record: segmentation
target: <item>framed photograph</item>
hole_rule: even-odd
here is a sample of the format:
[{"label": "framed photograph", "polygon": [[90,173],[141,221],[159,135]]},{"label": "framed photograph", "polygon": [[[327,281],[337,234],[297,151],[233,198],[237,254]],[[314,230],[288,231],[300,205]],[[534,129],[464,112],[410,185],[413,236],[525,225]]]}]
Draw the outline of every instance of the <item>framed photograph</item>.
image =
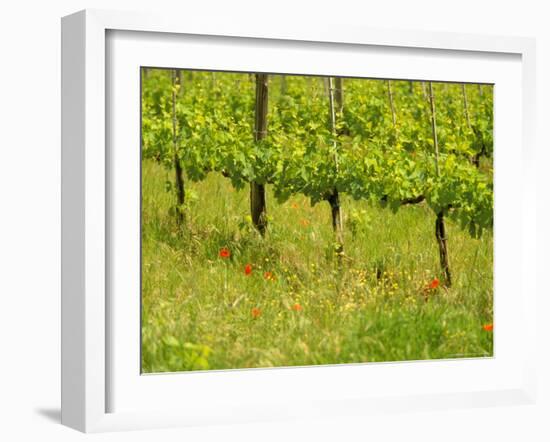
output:
[{"label": "framed photograph", "polygon": [[62,18],[62,423],[85,432],[346,415],[364,415],[372,412],[531,403],[535,396],[535,293],[534,138],[534,42],[530,39],[308,25],[294,29],[117,12],[87,10]]}]

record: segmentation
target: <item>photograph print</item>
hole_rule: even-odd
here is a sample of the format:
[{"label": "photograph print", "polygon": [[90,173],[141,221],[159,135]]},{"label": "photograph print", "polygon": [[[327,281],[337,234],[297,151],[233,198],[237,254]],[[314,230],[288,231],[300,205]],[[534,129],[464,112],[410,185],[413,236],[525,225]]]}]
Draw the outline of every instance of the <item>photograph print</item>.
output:
[{"label": "photograph print", "polygon": [[484,84],[210,71],[141,67],[141,373],[173,372],[493,357],[493,85]]}]

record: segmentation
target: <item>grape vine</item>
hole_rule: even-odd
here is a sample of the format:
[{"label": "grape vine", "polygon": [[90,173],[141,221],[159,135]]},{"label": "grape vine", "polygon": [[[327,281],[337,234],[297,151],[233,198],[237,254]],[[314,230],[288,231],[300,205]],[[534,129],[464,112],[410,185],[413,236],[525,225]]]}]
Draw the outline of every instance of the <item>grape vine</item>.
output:
[{"label": "grape vine", "polygon": [[144,158],[152,158],[174,171],[174,184],[167,182],[167,189],[176,195],[174,212],[185,229],[185,181],[200,181],[210,173],[222,173],[238,189],[250,185],[251,215],[261,235],[268,233],[264,186],[270,186],[280,203],[293,195],[302,194],[315,204],[327,201],[331,208],[337,253],[343,255],[342,196],[365,200],[395,212],[405,205],[424,204],[433,211],[436,221],[436,239],[439,246],[443,278],[447,285],[452,284],[445,232],[445,218],[449,219],[477,238],[493,224],[492,136],[493,110],[491,86],[384,80],[350,79],[256,74],[198,72],[150,69],[142,81],[142,153]]}]

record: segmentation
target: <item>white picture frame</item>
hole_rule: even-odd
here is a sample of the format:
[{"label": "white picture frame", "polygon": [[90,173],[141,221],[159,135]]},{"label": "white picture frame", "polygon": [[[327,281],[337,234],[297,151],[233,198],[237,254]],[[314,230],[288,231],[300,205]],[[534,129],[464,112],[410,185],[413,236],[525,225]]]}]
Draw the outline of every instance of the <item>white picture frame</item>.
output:
[{"label": "white picture frame", "polygon": [[[536,192],[534,168],[535,45],[533,39],[406,31],[394,31],[307,24],[299,28],[273,27],[253,23],[219,22],[189,17],[154,16],[150,14],[87,10],[63,18],[62,27],[62,423],[84,432],[241,422],[319,416],[359,415],[382,410],[387,411],[485,406],[490,405],[532,403],[536,395],[535,324],[536,287],[534,283],[536,238],[534,209]],[[342,49],[369,47],[381,52],[398,48],[402,51],[427,50],[436,59],[447,54],[464,54],[480,60],[498,53],[518,60],[521,78],[516,91],[521,107],[518,134],[522,187],[517,191],[522,209],[517,215],[515,249],[519,255],[521,271],[514,281],[520,292],[514,306],[522,311],[514,325],[521,330],[522,348],[513,370],[492,386],[463,384],[460,391],[448,388],[452,382],[442,377],[429,392],[381,390],[374,395],[364,393],[359,387],[357,395],[350,396],[349,387],[331,388],[312,396],[324,378],[327,385],[339,376],[350,379],[361,374],[365,364],[326,367],[322,370],[304,372],[305,368],[201,373],[185,380],[189,385],[225,385],[247,381],[256,387],[270,383],[276,387],[260,401],[244,394],[240,399],[231,389],[220,393],[220,404],[203,407],[191,392],[180,407],[159,407],[113,410],[109,398],[113,388],[112,375],[114,356],[110,337],[117,319],[107,294],[109,284],[108,251],[113,232],[107,226],[114,199],[109,195],[109,160],[106,121],[110,121],[108,65],[118,53],[109,50],[108,34],[137,32],[145,40],[165,36],[174,39],[187,36],[214,37],[222,41],[267,42],[300,48],[318,45],[336,45]],[[443,370],[465,378],[495,368],[502,371],[497,350],[494,360],[483,368],[475,361],[466,361],[458,368],[447,361],[430,367],[431,373]],[[304,382],[308,379],[317,379],[305,387],[303,395],[275,396],[279,382]],[[413,372],[420,363],[400,364],[371,364],[378,375]],[[165,377],[159,393],[168,396]],[[502,326],[502,337],[510,336]],[[418,376],[427,376],[422,367]]]}]

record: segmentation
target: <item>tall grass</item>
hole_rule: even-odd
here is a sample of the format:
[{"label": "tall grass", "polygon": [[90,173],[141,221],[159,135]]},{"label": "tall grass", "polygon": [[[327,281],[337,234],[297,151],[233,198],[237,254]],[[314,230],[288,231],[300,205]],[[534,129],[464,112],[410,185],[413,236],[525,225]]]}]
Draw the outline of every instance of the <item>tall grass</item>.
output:
[{"label": "tall grass", "polygon": [[[448,227],[450,259],[454,277],[453,288],[426,288],[440,272],[438,252],[435,240],[433,213],[423,205],[404,207],[397,214],[361,201],[343,198],[345,224],[345,257],[341,270],[334,255],[334,237],[327,203],[311,207],[305,198],[297,197],[279,205],[268,191],[269,231],[263,240],[252,227],[249,215],[248,189],[234,190],[228,180],[213,173],[201,183],[187,183],[186,225],[179,227],[169,210],[174,204],[172,195],[164,190],[172,174],[153,161],[145,160],[143,164],[142,198],[142,369],[145,373],[207,369],[220,369],[491,356],[493,351],[492,333],[483,330],[483,324],[492,323],[493,301],[493,240],[489,231],[478,241],[450,223]],[[229,259],[219,258],[219,250],[225,246],[232,253]],[[252,272],[245,275],[246,264],[251,264]]]}]

